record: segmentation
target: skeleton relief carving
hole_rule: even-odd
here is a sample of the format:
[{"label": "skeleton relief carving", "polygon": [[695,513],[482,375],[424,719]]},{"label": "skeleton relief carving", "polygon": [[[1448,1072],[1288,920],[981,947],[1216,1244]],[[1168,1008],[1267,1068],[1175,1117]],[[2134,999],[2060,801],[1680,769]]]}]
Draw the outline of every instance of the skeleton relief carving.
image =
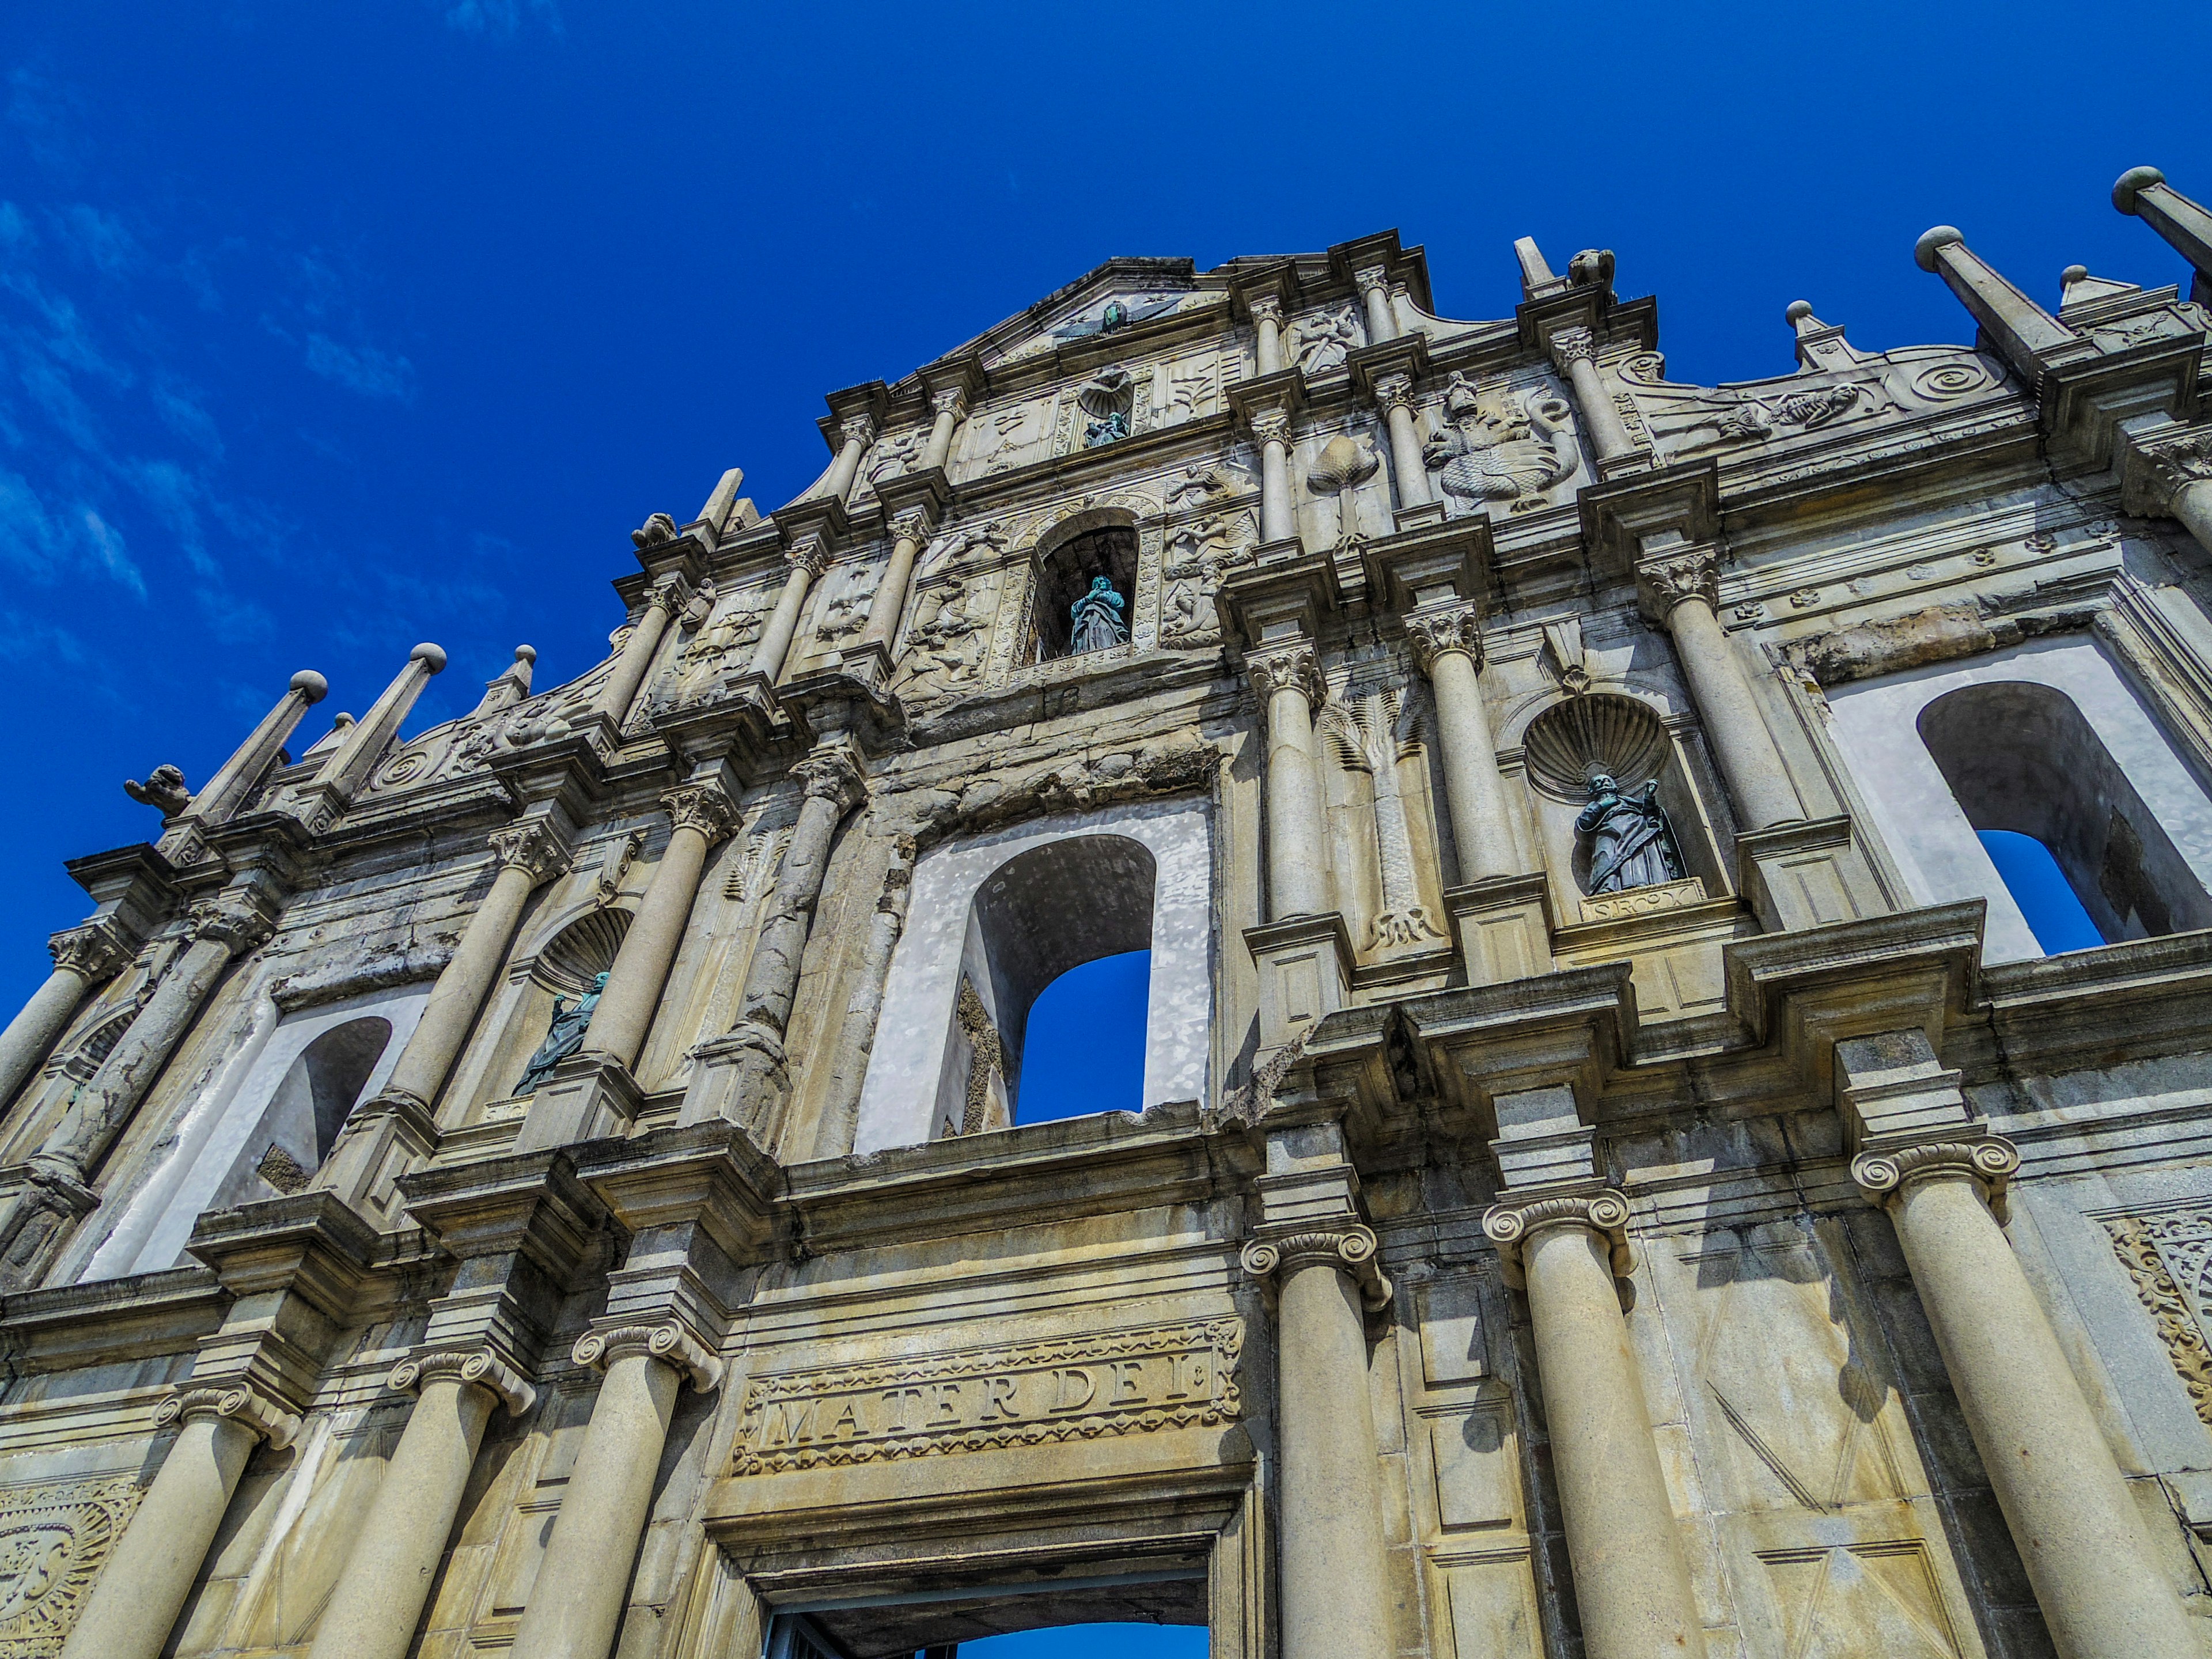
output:
[{"label": "skeleton relief carving", "polygon": [[1419,752],[1421,706],[1401,689],[1393,687],[1374,691],[1352,703],[1333,700],[1322,708],[1317,725],[1342,765],[1370,779],[1376,845],[1380,868],[1382,906],[1374,919],[1370,945],[1376,948],[1402,948],[1446,937],[1427,915],[1418,884],[1410,829],[1397,764]]}]

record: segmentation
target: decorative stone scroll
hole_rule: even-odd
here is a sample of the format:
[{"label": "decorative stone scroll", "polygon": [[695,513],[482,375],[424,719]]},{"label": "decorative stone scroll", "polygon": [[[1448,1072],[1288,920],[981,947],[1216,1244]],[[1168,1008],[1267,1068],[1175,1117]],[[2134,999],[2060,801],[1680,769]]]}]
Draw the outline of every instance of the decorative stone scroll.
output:
[{"label": "decorative stone scroll", "polygon": [[2212,1341],[2208,1341],[2201,1311],[2212,1291],[2212,1211],[2198,1208],[2137,1216],[2106,1217],[2101,1219],[2145,1309],[2149,1312],[2172,1364],[2200,1419],[2212,1425]]},{"label": "decorative stone scroll", "polygon": [[94,1580],[145,1492],[133,1474],[53,1484],[0,1489],[0,1659],[51,1659],[74,1626]]},{"label": "decorative stone scroll", "polygon": [[1049,1340],[975,1347],[933,1357],[755,1376],[749,1387],[732,1472],[745,1474],[1012,1447],[1224,1423],[1242,1415],[1236,1368],[1243,1338],[1242,1321],[1228,1317],[1077,1334]]}]

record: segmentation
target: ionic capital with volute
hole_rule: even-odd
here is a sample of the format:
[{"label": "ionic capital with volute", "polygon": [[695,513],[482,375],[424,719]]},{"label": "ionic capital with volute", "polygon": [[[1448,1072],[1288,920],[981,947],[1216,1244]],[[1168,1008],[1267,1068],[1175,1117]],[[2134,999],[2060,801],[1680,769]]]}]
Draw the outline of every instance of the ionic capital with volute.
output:
[{"label": "ionic capital with volute", "polygon": [[1498,1247],[1505,1268],[1506,1283],[1517,1285],[1521,1278],[1522,1254],[1528,1242],[1542,1231],[1570,1227],[1587,1230],[1606,1238],[1610,1248],[1612,1270],[1617,1278],[1626,1278],[1634,1267],[1634,1255],[1626,1231],[1631,1208],[1624,1194],[1599,1183],[1577,1183],[1566,1188],[1534,1188],[1521,1194],[1510,1193],[1486,1210],[1481,1222],[1485,1233]]},{"label": "ionic capital with volute", "polygon": [[1310,706],[1318,706],[1326,696],[1326,688],[1319,671],[1316,650],[1310,641],[1302,641],[1245,653],[1247,676],[1264,704],[1278,691],[1292,688],[1304,693]]},{"label": "ionic capital with volute", "polygon": [[672,1316],[657,1324],[622,1324],[588,1332],[576,1343],[573,1355],[575,1364],[603,1371],[624,1357],[644,1354],[685,1374],[700,1392],[710,1392],[719,1386],[725,1370],[711,1344],[679,1318]]},{"label": "ionic capital with volute", "polygon": [[1389,1304],[1395,1288],[1379,1266],[1377,1237],[1369,1227],[1356,1224],[1348,1226],[1290,1231],[1249,1242],[1240,1254],[1243,1270],[1256,1279],[1279,1284],[1279,1274],[1310,1264],[1324,1264],[1345,1273],[1359,1287],[1363,1306],[1371,1313]]},{"label": "ionic capital with volute", "polygon": [[805,797],[832,802],[842,814],[864,798],[866,792],[865,776],[859,763],[847,745],[842,744],[820,745],[793,765],[790,775],[800,782]]},{"label": "ionic capital with volute", "polygon": [[1717,609],[1719,598],[1717,551],[1710,546],[1699,546],[1640,561],[1635,568],[1640,592],[1650,611],[1663,622],[1680,604],[1692,599],[1702,600],[1709,609]]},{"label": "ionic capital with volute", "polygon": [[711,848],[734,830],[739,811],[725,790],[714,782],[683,784],[664,793],[659,800],[676,830],[690,829],[701,835]]},{"label": "ionic capital with volute", "polygon": [[1445,653],[1457,652],[1467,655],[1479,671],[1484,661],[1480,607],[1472,601],[1463,600],[1418,608],[1403,617],[1407,640],[1421,672],[1430,674],[1437,658]]},{"label": "ionic capital with volute", "polygon": [[132,959],[136,949],[114,922],[102,916],[49,936],[49,949],[56,967],[70,972],[90,984],[106,981]]},{"label": "ionic capital with volute", "polygon": [[511,1414],[519,1416],[529,1411],[537,1399],[537,1389],[521,1371],[489,1351],[439,1351],[410,1357],[393,1368],[386,1384],[397,1392],[416,1393],[428,1382],[450,1376],[459,1382],[479,1387],[495,1397]]},{"label": "ionic capital with volute", "polygon": [[198,1418],[215,1418],[234,1422],[249,1430],[279,1450],[290,1444],[301,1427],[301,1418],[269,1397],[250,1382],[237,1381],[196,1387],[184,1384],[169,1394],[155,1408],[153,1419],[156,1429],[165,1429]]},{"label": "ionic capital with volute", "polygon": [[532,820],[493,831],[486,837],[501,871],[514,867],[526,872],[533,886],[565,872],[569,866],[571,853],[561,839],[544,820]]},{"label": "ionic capital with volute", "polygon": [[2007,1186],[2021,1164],[2021,1155],[2014,1143],[2002,1136],[1989,1134],[1972,1138],[1924,1141],[1862,1152],[1851,1160],[1850,1176],[1869,1201],[1879,1207],[1889,1207],[1909,1184],[1922,1180],[1965,1177],[1981,1188],[1992,1212],[2001,1221],[2005,1218]]}]

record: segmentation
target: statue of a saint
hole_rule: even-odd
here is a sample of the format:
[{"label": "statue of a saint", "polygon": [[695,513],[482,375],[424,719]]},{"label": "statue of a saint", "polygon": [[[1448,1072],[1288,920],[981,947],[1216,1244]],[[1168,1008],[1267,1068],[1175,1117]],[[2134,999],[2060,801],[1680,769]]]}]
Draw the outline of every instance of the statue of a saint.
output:
[{"label": "statue of a saint", "polygon": [[1117,409],[1110,409],[1103,416],[1088,421],[1085,430],[1085,447],[1097,447],[1129,436],[1129,417],[1126,411]]},{"label": "statue of a saint", "polygon": [[512,1092],[515,1097],[533,1094],[558,1065],[579,1051],[610,975],[601,971],[593,980],[590,988],[570,1007],[564,999],[556,998],[549,1032],[529,1061],[526,1071]]},{"label": "statue of a saint", "polygon": [[1128,632],[1120,616],[1127,602],[1114,588],[1109,576],[1094,576],[1088,592],[1071,606],[1073,629],[1069,654],[1076,654],[1111,647],[1127,641]]},{"label": "statue of a saint", "polygon": [[1683,868],[1671,829],[1656,799],[1656,779],[1634,793],[1623,795],[1611,775],[1598,772],[1589,780],[1589,802],[1577,819],[1577,832],[1590,838],[1588,891],[1595,896],[1682,879]]}]

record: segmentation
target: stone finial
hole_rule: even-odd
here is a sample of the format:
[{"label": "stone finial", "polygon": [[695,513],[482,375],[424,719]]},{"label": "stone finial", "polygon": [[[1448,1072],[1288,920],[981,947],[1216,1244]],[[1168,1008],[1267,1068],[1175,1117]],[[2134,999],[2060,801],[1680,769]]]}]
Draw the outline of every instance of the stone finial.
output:
[{"label": "stone finial", "polygon": [[2212,210],[2177,191],[2166,183],[2164,173],[2155,167],[2136,167],[2122,174],[2113,188],[2112,200],[2119,212],[2140,217],[2187,259],[2197,275],[2191,296],[2200,302],[2212,301]]},{"label": "stone finial", "polygon": [[1937,226],[1924,233],[1915,244],[1914,257],[1921,270],[1940,276],[2013,368],[2033,384],[2049,368],[2096,353],[2095,345],[2044,311],[1967,247],[1961,233],[1954,226]]},{"label": "stone finial", "polygon": [[328,682],[325,676],[315,671],[304,669],[296,672],[289,681],[289,690],[300,695],[305,704],[310,706],[321,701],[328,693]]}]

